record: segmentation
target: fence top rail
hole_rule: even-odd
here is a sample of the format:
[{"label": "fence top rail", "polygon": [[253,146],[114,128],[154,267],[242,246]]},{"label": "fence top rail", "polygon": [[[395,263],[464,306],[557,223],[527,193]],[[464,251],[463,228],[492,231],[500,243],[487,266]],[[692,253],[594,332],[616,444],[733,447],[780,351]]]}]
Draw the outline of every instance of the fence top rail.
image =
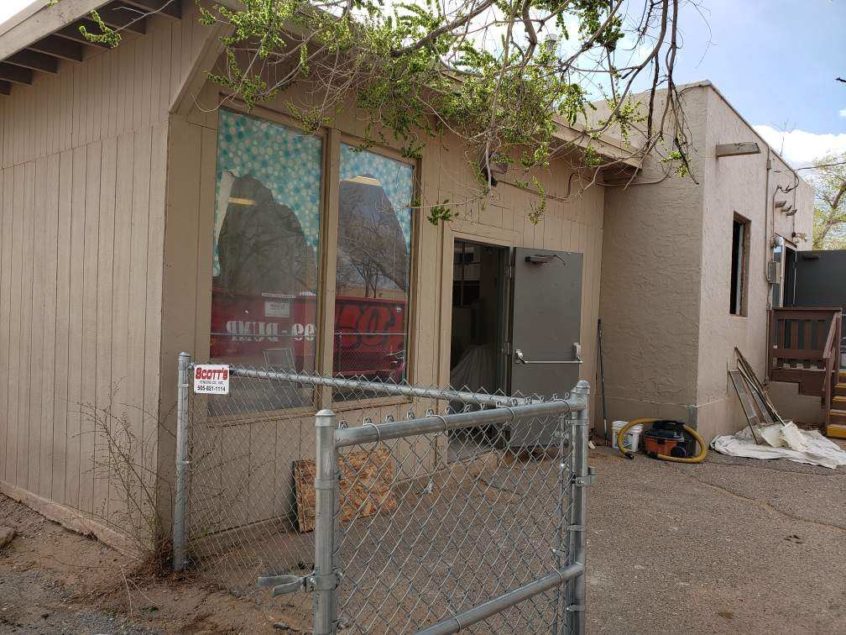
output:
[{"label": "fence top rail", "polygon": [[416,419],[378,424],[368,423],[354,428],[336,429],[335,434],[335,447],[344,447],[388,440],[493,424],[509,423],[526,417],[547,416],[554,416],[582,410],[586,407],[586,400],[582,397],[564,399],[513,406],[500,407],[492,409],[443,415],[432,415]]},{"label": "fence top rail", "polygon": [[423,387],[397,383],[324,376],[264,369],[257,369],[234,366],[230,366],[230,375],[238,377],[246,377],[279,381],[285,381],[307,385],[324,386],[343,389],[362,390],[389,396],[402,396],[454,401],[483,406],[513,406],[529,404],[536,400],[529,397],[508,396],[444,388]]}]

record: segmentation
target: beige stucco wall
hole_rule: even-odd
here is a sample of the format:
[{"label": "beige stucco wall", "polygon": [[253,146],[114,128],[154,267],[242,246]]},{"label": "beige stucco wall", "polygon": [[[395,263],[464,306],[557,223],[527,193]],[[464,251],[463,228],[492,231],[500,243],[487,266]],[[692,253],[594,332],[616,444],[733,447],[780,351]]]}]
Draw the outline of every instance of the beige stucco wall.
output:
[{"label": "beige stucco wall", "polygon": [[[190,2],[181,21],[152,16],[145,36],[127,35],[115,50],[90,46],[82,63],[61,62],[57,75],[36,73],[32,86],[15,86],[9,96],[0,96],[0,403],[0,491],[23,500],[50,517],[125,547],[134,545],[117,532],[144,533],[144,522],[112,475],[115,467],[109,455],[109,442],[92,422],[91,409],[109,409],[134,438],[132,459],[152,489],[158,437],[156,414],[159,404],[159,354],[161,323],[161,293],[168,111],[205,36]],[[139,485],[134,504],[144,498]]]},{"label": "beige stucco wall", "polygon": [[[801,180],[798,187],[785,194],[781,190],[798,185],[795,174],[733,110],[720,94],[706,87],[696,89],[707,97],[707,121],[704,145],[708,158],[704,163],[704,208],[699,351],[699,367],[697,383],[698,424],[710,436],[734,431],[745,423],[732,387],[728,384],[727,369],[735,367],[734,347],[738,347],[763,381],[766,377],[768,310],[771,306],[771,287],[766,278],[766,262],[772,258],[771,242],[776,234],[791,242],[794,231],[811,235],[813,204],[811,188]],[[729,314],[731,270],[731,230],[735,212],[750,221],[747,293],[747,315],[737,316]],[[762,150],[760,154],[714,158],[716,144],[756,141]],[[773,206],[773,199],[788,201],[800,210],[795,216],[787,216]],[[800,249],[807,248],[809,243],[800,241],[795,245]]]},{"label": "beige stucco wall", "polygon": [[[792,218],[772,209],[776,189],[798,184],[794,174],[710,84],[689,86],[681,90],[692,153],[692,170],[699,186],[689,179],[669,178],[650,185],[636,185],[606,194],[606,220],[600,312],[603,327],[609,419],[629,419],[641,416],[670,417],[695,423],[707,438],[738,429],[744,421],[726,371],[734,366],[734,346],[740,348],[763,380],[765,373],[767,314],[771,289],[765,278],[765,257],[772,257],[769,245],[775,232],[790,241],[794,232],[811,234],[813,193],[802,180],[791,192],[777,194],[801,210]],[[735,212],[751,221],[746,317],[729,313],[732,223]],[[716,144],[757,141],[761,154],[715,158]],[[636,182],[654,180],[654,170],[645,170]]]},{"label": "beige stucco wall", "polygon": [[[605,230],[603,252],[600,315],[602,319],[605,380],[609,421],[647,416],[687,419],[687,406],[696,402],[696,371],[699,352],[698,344],[703,187],[690,180],[666,175],[667,167],[649,157],[638,180],[646,184],[614,187],[606,190]],[[694,92],[684,95],[690,133],[694,138],[704,135],[703,94]],[[695,175],[701,171],[702,153],[695,148],[691,157]]]}]

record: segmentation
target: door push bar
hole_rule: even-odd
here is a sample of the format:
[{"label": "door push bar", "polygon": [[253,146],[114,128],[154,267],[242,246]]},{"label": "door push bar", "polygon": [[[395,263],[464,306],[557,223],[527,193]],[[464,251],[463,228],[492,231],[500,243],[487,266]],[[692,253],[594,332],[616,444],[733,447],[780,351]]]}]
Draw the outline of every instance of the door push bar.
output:
[{"label": "door push bar", "polygon": [[582,364],[583,362],[581,355],[581,344],[577,342],[573,344],[574,354],[574,360],[527,360],[524,355],[521,349],[515,349],[515,354],[516,362],[522,364]]}]

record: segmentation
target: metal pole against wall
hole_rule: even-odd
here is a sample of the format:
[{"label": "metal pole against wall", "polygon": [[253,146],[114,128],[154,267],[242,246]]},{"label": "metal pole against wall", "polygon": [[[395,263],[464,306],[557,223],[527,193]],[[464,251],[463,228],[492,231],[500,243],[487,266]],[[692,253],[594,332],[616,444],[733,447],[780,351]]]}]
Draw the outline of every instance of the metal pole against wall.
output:
[{"label": "metal pole against wall", "polygon": [[315,565],[312,582],[314,590],[314,635],[330,635],[336,632],[337,620],[337,590],[338,582],[336,556],[337,517],[336,512],[339,496],[339,483],[337,471],[337,451],[335,441],[336,419],[333,411],[325,409],[318,412],[315,417],[316,450],[315,503],[315,527],[314,531],[315,547]]},{"label": "metal pole against wall", "polygon": [[182,571],[186,564],[186,527],[188,464],[188,428],[189,386],[191,361],[191,354],[184,352],[179,353],[176,434],[176,471],[174,505],[172,529],[173,555],[173,570]]},{"label": "metal pole against wall", "polygon": [[573,446],[571,456],[572,475],[570,492],[571,498],[571,520],[568,547],[568,564],[582,565],[582,573],[568,585],[567,602],[566,606],[568,633],[583,635],[585,631],[585,615],[586,589],[584,569],[586,556],[586,510],[587,494],[586,487],[590,484],[592,476],[588,466],[588,453],[589,419],[588,404],[590,389],[588,382],[581,380],[571,392],[572,396],[584,399],[585,407],[577,412],[572,422],[573,428]]}]

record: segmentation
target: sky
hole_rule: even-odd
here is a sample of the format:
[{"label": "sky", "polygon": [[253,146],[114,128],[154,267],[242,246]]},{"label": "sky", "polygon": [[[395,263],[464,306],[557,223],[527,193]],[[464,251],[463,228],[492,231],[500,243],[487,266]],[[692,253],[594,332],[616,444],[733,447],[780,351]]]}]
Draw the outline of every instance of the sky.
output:
[{"label": "sky", "polygon": [[[816,158],[829,153],[846,152],[846,84],[834,80],[838,76],[846,78],[846,0],[682,0],[683,7],[679,22],[682,46],[676,62],[676,84],[709,79],[770,144],[796,167],[807,165]],[[33,0],[0,0],[0,23],[29,4]]]},{"label": "sky", "polygon": [[835,77],[846,77],[846,0],[696,0],[696,6],[688,2],[679,21],[683,44],[676,72],[677,84],[709,79],[770,144],[796,167],[807,165],[815,158],[831,152],[846,152],[846,83],[836,82]]}]

